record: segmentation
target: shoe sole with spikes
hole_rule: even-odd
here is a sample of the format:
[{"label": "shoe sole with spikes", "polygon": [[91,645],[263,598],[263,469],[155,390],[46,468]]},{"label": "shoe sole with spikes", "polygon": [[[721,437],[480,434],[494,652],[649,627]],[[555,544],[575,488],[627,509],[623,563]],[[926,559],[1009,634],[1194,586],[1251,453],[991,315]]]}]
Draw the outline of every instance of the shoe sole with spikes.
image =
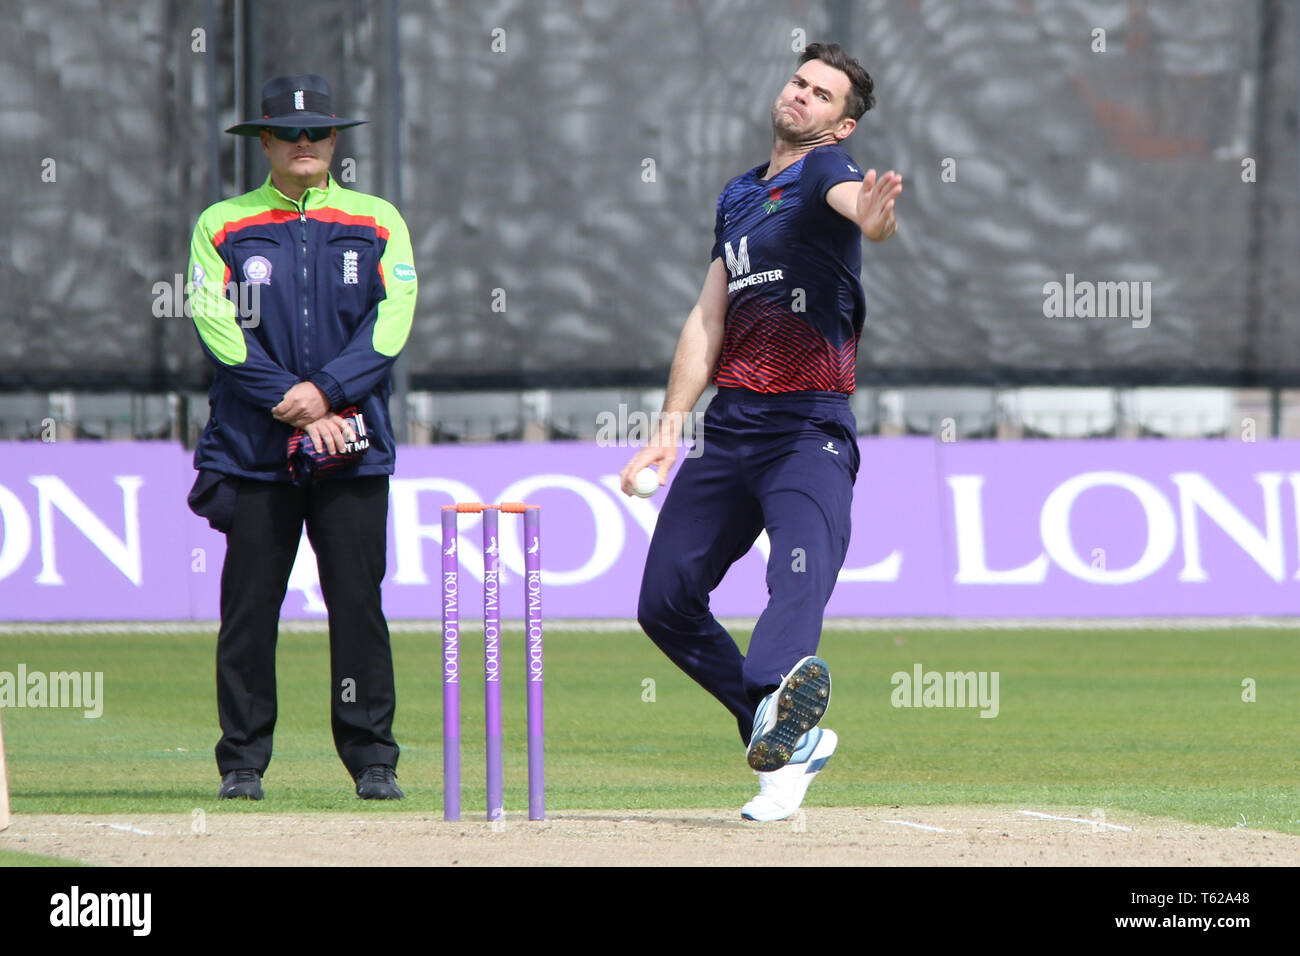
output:
[{"label": "shoe sole with spikes", "polygon": [[757,772],[770,772],[784,767],[790,760],[800,737],[816,726],[825,713],[830,700],[831,682],[829,670],[825,660],[811,656],[800,660],[782,682],[772,696],[770,706],[776,706],[776,720],[762,732],[756,732],[750,743],[747,753],[747,764]]}]

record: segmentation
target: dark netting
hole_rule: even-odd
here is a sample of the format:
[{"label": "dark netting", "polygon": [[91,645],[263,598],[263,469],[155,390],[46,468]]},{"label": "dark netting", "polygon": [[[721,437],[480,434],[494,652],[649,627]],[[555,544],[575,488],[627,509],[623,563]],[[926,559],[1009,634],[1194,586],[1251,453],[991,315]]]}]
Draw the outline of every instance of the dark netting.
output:
[{"label": "dark netting", "polygon": [[[240,75],[253,105],[262,79],[274,73],[323,72],[335,86],[337,110],[372,122],[341,134],[335,166],[354,161],[356,188],[397,198],[412,231],[422,290],[407,360],[416,387],[661,384],[677,334],[707,270],[716,195],[728,178],[767,158],[770,105],[794,65],[793,43],[835,36],[861,58],[875,78],[879,103],[847,145],[863,165],[902,170],[906,178],[897,239],[865,250],[863,277],[869,305],[859,382],[1300,382],[1300,342],[1282,320],[1299,293],[1296,11],[1281,0],[1122,2],[819,2],[502,0],[496,4],[316,1],[308,5],[217,2],[110,4],[68,1],[14,9],[0,35],[0,153],[5,167],[0,254],[6,334],[0,338],[0,386],[201,386],[206,369],[186,319],[160,315],[155,287],[184,272],[190,229],[206,203],[260,182],[267,169],[259,149],[242,154],[234,137],[212,134],[210,87],[219,129],[246,118],[234,99]],[[1069,275],[1082,282],[1151,282],[1150,326],[1136,329],[1127,318],[1047,318],[1042,287]],[[1255,161],[1257,182],[1242,183],[1242,159]],[[1106,53],[1092,52],[1094,29],[1106,30]],[[56,162],[57,182],[40,181],[46,158]],[[198,28],[208,29],[204,52],[192,49]],[[390,80],[397,45],[400,101]]]},{"label": "dark netting", "polygon": [[204,127],[193,87],[197,57],[180,55],[181,34],[188,55],[190,25],[197,22],[179,6],[160,2],[103,5],[86,3],[12,5],[0,34],[0,152],[5,173],[0,203],[0,286],[4,291],[4,335],[0,337],[0,382],[78,383],[158,380],[180,365],[192,339],[177,319],[154,317],[153,286],[185,268],[177,253],[188,244],[186,217],[200,207],[181,198],[205,176],[189,143]]}]

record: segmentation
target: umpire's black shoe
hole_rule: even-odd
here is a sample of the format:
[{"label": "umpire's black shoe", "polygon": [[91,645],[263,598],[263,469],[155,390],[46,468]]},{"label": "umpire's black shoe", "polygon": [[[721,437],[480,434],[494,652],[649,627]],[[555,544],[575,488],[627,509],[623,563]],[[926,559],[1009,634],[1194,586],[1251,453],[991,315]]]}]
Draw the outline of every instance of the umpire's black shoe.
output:
[{"label": "umpire's black shoe", "polygon": [[383,765],[372,765],[365,768],[356,778],[356,792],[358,797],[365,799],[395,800],[404,798],[404,794],[395,781],[395,772],[393,768]]},{"label": "umpire's black shoe", "polygon": [[254,800],[263,800],[263,790],[261,782],[261,773],[255,769],[247,768],[231,771],[223,775],[218,797],[220,799],[229,799],[240,798]]}]

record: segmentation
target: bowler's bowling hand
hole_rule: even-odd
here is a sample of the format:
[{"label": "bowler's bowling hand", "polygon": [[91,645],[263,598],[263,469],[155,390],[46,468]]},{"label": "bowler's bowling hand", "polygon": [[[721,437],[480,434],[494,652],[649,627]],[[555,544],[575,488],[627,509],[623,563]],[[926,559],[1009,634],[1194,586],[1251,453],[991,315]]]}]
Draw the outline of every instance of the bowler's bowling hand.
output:
[{"label": "bowler's bowling hand", "polygon": [[317,386],[310,382],[300,382],[286,392],[281,402],[272,409],[273,416],[278,420],[297,428],[305,429],[308,425],[323,417],[329,410],[329,403],[324,394]]},{"label": "bowler's bowling hand", "polygon": [[878,179],[875,169],[870,169],[864,178],[857,199],[856,220],[862,232],[873,241],[879,242],[889,238],[897,231],[897,223],[894,213],[894,201],[902,192],[902,176],[891,170]]},{"label": "bowler's bowling hand", "polygon": [[664,486],[677,456],[677,449],[674,443],[660,444],[656,442],[641,449],[620,472],[620,485],[624,494],[630,496],[635,493],[636,477],[641,470],[650,466],[657,466],[660,487]]}]

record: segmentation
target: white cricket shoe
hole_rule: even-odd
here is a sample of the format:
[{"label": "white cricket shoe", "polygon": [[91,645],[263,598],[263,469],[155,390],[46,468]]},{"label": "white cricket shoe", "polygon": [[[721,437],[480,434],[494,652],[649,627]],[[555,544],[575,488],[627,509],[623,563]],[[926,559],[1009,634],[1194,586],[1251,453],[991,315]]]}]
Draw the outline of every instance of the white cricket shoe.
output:
[{"label": "white cricket shoe", "polygon": [[815,656],[808,656],[797,662],[775,691],[761,701],[756,709],[752,735],[747,752],[747,762],[752,769],[761,772],[775,771],[786,765],[806,734],[816,726],[824,714],[830,699],[831,681],[829,669],[825,661]]},{"label": "white cricket shoe", "polygon": [[765,822],[784,820],[793,815],[801,805],[811,782],[837,748],[838,737],[832,729],[815,728],[804,735],[790,761],[780,770],[757,773],[759,780],[759,793],[741,809],[743,819]]}]

